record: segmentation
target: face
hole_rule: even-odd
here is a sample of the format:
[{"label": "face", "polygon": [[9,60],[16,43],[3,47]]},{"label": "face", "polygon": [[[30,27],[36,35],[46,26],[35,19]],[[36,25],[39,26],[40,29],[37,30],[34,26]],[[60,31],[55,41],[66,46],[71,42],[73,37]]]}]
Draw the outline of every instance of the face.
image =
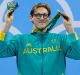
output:
[{"label": "face", "polygon": [[48,12],[46,8],[42,7],[38,7],[40,8],[37,8],[34,12],[33,16],[30,16],[30,18],[34,24],[35,27],[39,29],[44,29],[46,26],[50,18],[50,16],[48,16]]}]

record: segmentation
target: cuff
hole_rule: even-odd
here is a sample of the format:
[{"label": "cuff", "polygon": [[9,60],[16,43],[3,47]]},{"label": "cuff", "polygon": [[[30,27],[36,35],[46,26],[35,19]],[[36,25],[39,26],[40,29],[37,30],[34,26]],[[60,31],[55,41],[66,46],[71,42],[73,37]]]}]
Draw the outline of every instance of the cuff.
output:
[{"label": "cuff", "polygon": [[74,33],[76,40],[78,40],[78,36],[76,32],[74,32]]},{"label": "cuff", "polygon": [[4,41],[6,33],[2,32],[0,32],[0,40],[3,41]]},{"label": "cuff", "polygon": [[70,40],[75,41],[73,40],[78,40],[78,36],[76,32],[72,32],[74,33],[68,34]]}]

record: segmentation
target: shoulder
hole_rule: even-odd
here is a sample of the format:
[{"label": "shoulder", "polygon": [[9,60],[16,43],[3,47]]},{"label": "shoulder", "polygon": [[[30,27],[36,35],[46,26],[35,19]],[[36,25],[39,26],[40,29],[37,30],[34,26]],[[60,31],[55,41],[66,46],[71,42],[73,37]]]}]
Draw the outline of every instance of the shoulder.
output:
[{"label": "shoulder", "polygon": [[25,36],[26,38],[30,36],[30,34],[16,34],[18,35],[14,35],[11,40],[16,40],[23,39]]}]

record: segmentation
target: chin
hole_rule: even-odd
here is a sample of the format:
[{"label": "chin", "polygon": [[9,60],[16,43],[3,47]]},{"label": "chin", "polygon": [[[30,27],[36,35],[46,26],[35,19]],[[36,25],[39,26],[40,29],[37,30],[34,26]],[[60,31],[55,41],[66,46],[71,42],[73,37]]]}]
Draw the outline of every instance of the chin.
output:
[{"label": "chin", "polygon": [[39,27],[37,28],[39,29],[43,29],[47,26],[41,26]]},{"label": "chin", "polygon": [[38,29],[44,29],[46,27],[38,27]]}]

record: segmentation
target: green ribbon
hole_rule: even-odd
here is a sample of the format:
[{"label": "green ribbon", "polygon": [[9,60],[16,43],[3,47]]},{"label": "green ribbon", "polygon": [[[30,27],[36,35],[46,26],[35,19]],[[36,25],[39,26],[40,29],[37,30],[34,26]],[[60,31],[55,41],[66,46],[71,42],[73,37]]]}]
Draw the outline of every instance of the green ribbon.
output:
[{"label": "green ribbon", "polygon": [[54,26],[59,18],[60,18],[61,14],[59,11],[56,16],[48,23],[46,27],[48,27],[47,30],[48,31],[50,31]]},{"label": "green ribbon", "polygon": [[59,18],[60,18],[61,14],[59,11],[56,16],[48,23],[46,27],[40,30],[39,29],[37,30],[42,31],[46,28],[47,28],[47,31],[50,31],[54,26]]}]

